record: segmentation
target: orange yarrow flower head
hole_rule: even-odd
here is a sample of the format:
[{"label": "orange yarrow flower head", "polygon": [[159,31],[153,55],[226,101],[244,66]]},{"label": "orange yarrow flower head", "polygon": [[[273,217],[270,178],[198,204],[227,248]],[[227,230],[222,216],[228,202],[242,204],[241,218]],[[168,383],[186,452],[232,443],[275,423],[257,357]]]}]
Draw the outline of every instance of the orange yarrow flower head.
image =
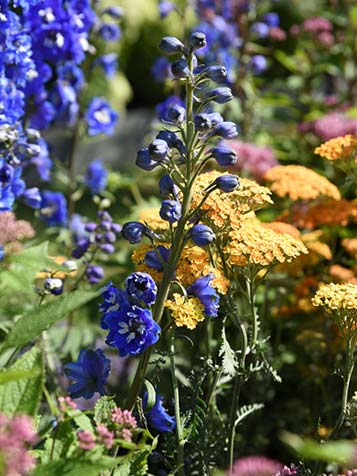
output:
[{"label": "orange yarrow flower head", "polygon": [[323,197],[329,197],[339,201],[341,197],[339,189],[323,176],[312,170],[300,165],[281,165],[269,169],[265,175],[265,180],[270,184],[270,188],[277,196],[284,198],[288,198],[294,201],[301,200],[314,200]]},{"label": "orange yarrow flower head", "polygon": [[319,155],[324,158],[330,161],[339,161],[343,160],[346,161],[350,160],[357,163],[357,135],[348,134],[344,136],[333,138],[322,144],[314,150],[315,154]]},{"label": "orange yarrow flower head", "polygon": [[[225,193],[218,189],[211,192],[201,209],[203,221],[212,228],[215,232],[239,226],[242,215],[262,208],[269,204],[272,204],[271,193],[267,188],[260,185],[252,180],[241,178],[239,188],[229,193]],[[194,210],[200,203],[205,194],[207,187],[215,181],[218,177],[226,175],[216,171],[212,171],[200,174],[195,182],[192,204]]]},{"label": "orange yarrow flower head", "polygon": [[357,332],[357,284],[346,283],[344,284],[329,283],[322,286],[316,293],[312,300],[312,304],[315,306],[321,306],[336,320],[343,334],[346,339],[351,337],[351,333],[356,344]]},{"label": "orange yarrow flower head", "polygon": [[261,223],[256,219],[250,219],[242,222],[240,227],[232,231],[229,235],[229,243],[225,246],[224,251],[227,262],[231,267],[237,267],[254,266],[260,269],[264,267],[269,267],[281,263],[290,262],[301,254],[308,252],[303,242],[289,233],[277,232]]},{"label": "orange yarrow flower head", "polygon": [[347,238],[342,240],[342,245],[348,254],[353,258],[357,259],[357,238]]}]

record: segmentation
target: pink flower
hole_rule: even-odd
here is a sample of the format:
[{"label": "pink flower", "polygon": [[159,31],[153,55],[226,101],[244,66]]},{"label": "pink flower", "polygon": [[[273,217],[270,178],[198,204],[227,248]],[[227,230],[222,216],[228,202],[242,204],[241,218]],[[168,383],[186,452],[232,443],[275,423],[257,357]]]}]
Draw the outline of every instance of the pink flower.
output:
[{"label": "pink flower", "polygon": [[251,143],[245,143],[241,141],[235,141],[233,140],[228,143],[235,151],[238,157],[237,163],[234,167],[235,170],[242,171],[252,176],[257,180],[262,180],[266,172],[271,168],[279,164],[272,151],[269,147],[263,147],[257,146]]},{"label": "pink flower", "polygon": [[129,410],[122,410],[118,407],[113,410],[112,415],[112,420],[113,422],[121,425],[125,425],[134,428],[138,427],[137,426],[137,422],[135,418]]},{"label": "pink flower", "polygon": [[114,434],[103,424],[98,424],[96,428],[100,441],[105,445],[107,449],[108,449],[112,448],[113,444]]},{"label": "pink flower", "polygon": [[286,39],[286,35],[287,36],[285,31],[278,27],[271,27],[269,30],[269,36],[274,40],[280,41],[284,41]]},{"label": "pink flower", "polygon": [[124,428],[121,433],[122,438],[126,441],[131,442],[132,440],[132,433],[130,429]]},{"label": "pink flower", "polygon": [[308,19],[303,22],[303,28],[306,32],[313,33],[318,33],[323,31],[327,31],[328,32],[332,31],[333,27],[332,23],[327,19],[323,17],[317,16],[316,17],[312,17]]},{"label": "pink flower", "polygon": [[318,33],[316,38],[319,43],[325,46],[332,46],[335,42],[334,36],[329,32],[327,31],[323,31],[319,33]]},{"label": "pink flower", "polygon": [[28,451],[28,445],[35,442],[37,436],[33,428],[31,419],[27,416],[16,416],[11,419],[0,413],[0,454],[1,468],[4,476],[26,476],[35,464],[35,460]]},{"label": "pink flower", "polygon": [[64,412],[68,410],[69,408],[74,409],[78,408],[77,407],[76,403],[68,396],[66,397],[59,397],[58,399],[59,403],[59,407],[62,412]]},{"label": "pink flower", "polygon": [[357,119],[350,118],[340,112],[332,112],[316,120],[313,125],[313,131],[322,141],[326,141],[333,138],[350,134],[357,134]]},{"label": "pink flower", "polygon": [[283,465],[277,461],[267,458],[263,456],[248,456],[236,460],[233,466],[233,476],[274,476],[282,469]]},{"label": "pink flower", "polygon": [[78,444],[81,449],[88,451],[93,449],[96,445],[95,437],[90,431],[86,430],[82,430],[77,433],[78,440]]}]

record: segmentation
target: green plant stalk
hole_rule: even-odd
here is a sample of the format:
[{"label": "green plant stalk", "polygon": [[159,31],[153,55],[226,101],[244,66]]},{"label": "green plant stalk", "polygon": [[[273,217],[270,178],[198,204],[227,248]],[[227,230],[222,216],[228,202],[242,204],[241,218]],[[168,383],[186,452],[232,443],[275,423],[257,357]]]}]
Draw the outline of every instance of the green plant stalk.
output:
[{"label": "green plant stalk", "polygon": [[253,349],[257,342],[258,336],[258,316],[256,312],[255,300],[254,279],[251,279],[251,277],[247,277],[246,280],[247,289],[247,293],[252,321],[252,328],[251,349],[252,347]]},{"label": "green plant stalk", "polygon": [[[187,116],[186,123],[186,138],[187,154],[186,181],[183,194],[182,211],[182,215],[175,232],[172,248],[169,257],[158,292],[152,314],[155,321],[159,324],[162,318],[171,282],[185,243],[184,235],[185,227],[190,215],[190,209],[192,198],[192,191],[193,185],[190,180],[193,155],[191,147],[194,133],[193,114],[193,94],[194,86],[189,80],[186,86],[186,112]],[[131,409],[135,406],[137,398],[141,388],[153,349],[153,347],[148,347],[140,359],[125,405],[126,408]],[[192,54],[189,59],[190,70],[192,68]]]},{"label": "green plant stalk", "polygon": [[238,411],[239,397],[241,384],[241,380],[239,374],[235,378],[234,385],[232,401],[230,412],[230,416],[229,421],[230,421],[229,432],[229,464],[230,476],[234,475],[233,474],[234,447],[235,439],[236,421],[237,409]]},{"label": "green plant stalk", "polygon": [[184,476],[184,447],[185,441],[183,431],[182,421],[180,411],[180,402],[179,389],[175,371],[175,334],[174,329],[171,335],[170,352],[170,366],[173,389],[174,402],[175,410],[176,428],[177,442],[177,476]]},{"label": "green plant stalk", "polygon": [[[324,441],[327,441],[336,437],[341,429],[345,421],[347,409],[349,391],[351,380],[353,373],[355,364],[354,355],[354,342],[350,335],[347,338],[346,357],[343,378],[343,387],[341,405],[340,413],[336,422],[332,430]],[[314,476],[319,476],[322,470],[323,462],[319,461],[313,475]]]}]

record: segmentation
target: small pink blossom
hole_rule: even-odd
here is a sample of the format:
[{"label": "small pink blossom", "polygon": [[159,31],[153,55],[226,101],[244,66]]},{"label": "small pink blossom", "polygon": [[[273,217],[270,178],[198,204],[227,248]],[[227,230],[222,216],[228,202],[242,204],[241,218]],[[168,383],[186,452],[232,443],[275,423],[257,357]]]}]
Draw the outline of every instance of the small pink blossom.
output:
[{"label": "small pink blossom", "polygon": [[36,441],[37,436],[33,428],[31,419],[27,416],[17,416],[10,418],[0,413],[0,458],[4,476],[26,476],[35,464],[35,460],[28,451],[28,445]]},{"label": "small pink blossom", "polygon": [[125,441],[130,442],[132,441],[132,431],[130,429],[126,428],[124,428],[121,432],[121,436]]},{"label": "small pink blossom", "polygon": [[332,112],[316,120],[313,124],[313,131],[322,141],[326,141],[333,138],[350,134],[357,134],[357,119],[351,118],[347,116],[340,112]]},{"label": "small pink blossom", "polygon": [[103,424],[98,424],[96,428],[100,441],[105,445],[107,449],[111,449],[113,445],[114,434]]},{"label": "small pink blossom", "polygon": [[271,27],[269,30],[269,34],[270,38],[271,38],[278,41],[283,41],[286,39],[286,35],[287,36],[285,31],[278,27]]},{"label": "small pink blossom", "polygon": [[248,456],[236,460],[233,466],[233,476],[275,476],[283,468],[282,464],[274,460],[261,456]]},{"label": "small pink blossom", "polygon": [[332,31],[333,27],[332,23],[327,19],[323,17],[317,16],[316,17],[312,17],[308,19],[303,22],[303,29],[307,32],[315,34],[320,32],[325,31],[329,32]]},{"label": "small pink blossom", "polygon": [[74,409],[78,408],[77,407],[76,403],[68,396],[66,397],[59,397],[58,399],[59,403],[59,407],[62,412],[64,412],[68,410],[69,408]]},{"label": "small pink blossom", "polygon": [[82,449],[87,451],[91,450],[96,447],[96,442],[95,437],[90,431],[86,430],[82,430],[77,433],[79,447]]},{"label": "small pink blossom", "polygon": [[257,181],[262,180],[266,172],[271,168],[279,164],[272,151],[269,147],[263,147],[250,143],[245,143],[241,141],[233,140],[229,142],[229,146],[233,148],[237,154],[238,159],[236,165],[231,169],[245,172],[253,176]]},{"label": "small pink blossom", "polygon": [[135,428],[137,427],[137,422],[135,418],[129,410],[123,410],[117,407],[113,410],[112,415],[112,420],[113,422],[118,424],[130,426],[130,427]]}]

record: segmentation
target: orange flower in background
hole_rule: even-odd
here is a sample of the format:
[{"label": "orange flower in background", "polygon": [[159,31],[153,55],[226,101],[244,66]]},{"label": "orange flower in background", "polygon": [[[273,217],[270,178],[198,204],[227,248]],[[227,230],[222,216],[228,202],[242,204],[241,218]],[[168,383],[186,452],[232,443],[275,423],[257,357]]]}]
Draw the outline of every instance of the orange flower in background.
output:
[{"label": "orange flower in background", "polygon": [[357,136],[349,134],[344,136],[331,139],[317,147],[314,152],[324,158],[331,161],[351,159],[352,158],[357,163]]},{"label": "orange flower in background", "polygon": [[285,233],[290,235],[296,238],[301,238],[301,234],[299,230],[294,226],[287,223],[278,221],[273,221],[275,222],[267,223],[262,223],[262,225],[266,228],[272,229],[274,231],[278,233]]},{"label": "orange flower in background", "polygon": [[278,218],[283,221],[288,221],[294,224],[301,229],[314,229],[323,225],[336,226],[345,226],[350,222],[357,222],[357,201],[337,200],[326,199],[310,205],[310,204],[303,203],[295,206],[291,213],[286,213]]},{"label": "orange flower in background", "polygon": [[154,207],[152,208],[145,208],[139,212],[138,221],[145,224],[152,230],[157,232],[169,230],[169,223],[161,218],[159,214],[159,207]]},{"label": "orange flower in background", "polygon": [[[76,275],[78,269],[71,269],[71,267],[66,267],[65,264],[68,263],[76,263],[71,261],[67,258],[63,256],[57,256],[55,257],[49,257],[49,259],[53,261],[54,265],[54,269],[45,270],[36,274],[36,278],[41,279],[45,279],[50,277],[53,278],[65,279],[68,275],[72,277]],[[55,265],[59,265],[57,266],[62,269],[56,269]]]},{"label": "orange flower in background", "polygon": [[[241,215],[253,211],[260,209],[271,203],[272,205],[271,192],[265,187],[261,186],[252,180],[242,178],[238,189],[230,193],[225,193],[219,190],[213,191],[202,206],[202,210],[206,218],[207,224],[211,225],[214,229],[219,228],[239,226],[241,219]],[[224,175],[216,170],[201,174],[198,178],[195,183],[192,206],[194,208],[198,206],[205,194],[204,190],[218,177]]]},{"label": "orange flower in background", "polygon": [[357,284],[357,278],[353,270],[350,269],[342,266],[338,264],[334,264],[329,267],[329,272],[333,280],[339,283],[348,283]]},{"label": "orange flower in background", "polygon": [[351,257],[357,259],[357,238],[345,238],[347,239],[343,239],[341,243],[344,248]]},{"label": "orange flower in background", "polygon": [[339,201],[341,197],[339,189],[323,176],[312,170],[300,165],[290,165],[282,166],[283,165],[270,168],[265,175],[265,180],[270,183],[270,189],[280,197],[285,197],[295,201],[298,200],[313,200],[322,197],[329,197]]}]

